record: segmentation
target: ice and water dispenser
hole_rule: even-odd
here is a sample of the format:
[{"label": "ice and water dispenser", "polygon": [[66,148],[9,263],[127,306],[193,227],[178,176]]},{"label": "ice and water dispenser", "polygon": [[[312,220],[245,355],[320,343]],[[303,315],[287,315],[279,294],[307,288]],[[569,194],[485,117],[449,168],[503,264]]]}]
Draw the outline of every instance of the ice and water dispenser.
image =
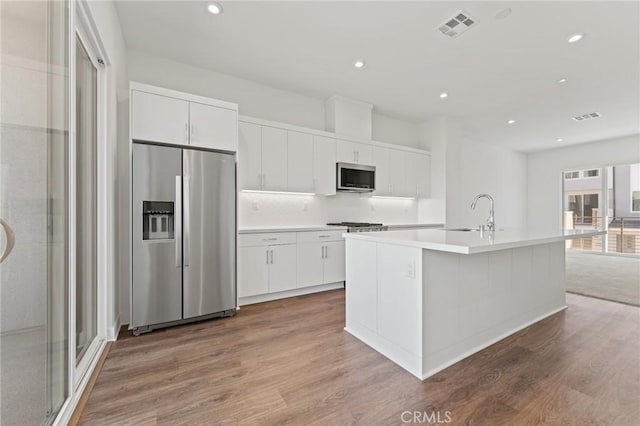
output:
[{"label": "ice and water dispenser", "polygon": [[142,211],[143,217],[143,240],[157,240],[174,239],[174,202],[156,201],[143,201],[143,207]]}]

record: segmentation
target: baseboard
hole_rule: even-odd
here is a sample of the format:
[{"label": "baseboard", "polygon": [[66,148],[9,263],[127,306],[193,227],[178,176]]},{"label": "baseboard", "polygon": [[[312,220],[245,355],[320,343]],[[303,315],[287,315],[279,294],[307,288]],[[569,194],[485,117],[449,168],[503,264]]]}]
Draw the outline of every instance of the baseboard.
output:
[{"label": "baseboard", "polygon": [[109,341],[113,341],[117,340],[120,330],[121,326],[121,322],[120,315],[118,315],[107,331],[107,340]]},{"label": "baseboard", "polygon": [[315,293],[343,288],[344,288],[344,282],[339,282],[337,283],[327,284],[316,286],[296,289],[280,292],[239,298],[238,304],[241,306],[286,298],[293,297]]}]

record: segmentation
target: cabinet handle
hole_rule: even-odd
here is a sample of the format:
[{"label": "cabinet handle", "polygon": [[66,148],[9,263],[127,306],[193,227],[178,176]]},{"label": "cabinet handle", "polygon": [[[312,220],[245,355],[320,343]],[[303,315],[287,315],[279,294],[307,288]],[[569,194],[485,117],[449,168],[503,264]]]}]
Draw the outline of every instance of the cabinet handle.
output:
[{"label": "cabinet handle", "polygon": [[195,125],[193,124],[191,124],[191,128],[190,139],[195,140]]},{"label": "cabinet handle", "polygon": [[328,247],[326,246],[324,246],[324,258],[328,258]]},{"label": "cabinet handle", "polygon": [[356,162],[359,162],[359,151],[356,151]]},{"label": "cabinet handle", "polygon": [[266,255],[266,264],[269,264],[269,250],[267,250],[265,251]]},{"label": "cabinet handle", "polygon": [[188,144],[189,142],[189,124],[187,123],[185,123],[185,143]]},{"label": "cabinet handle", "polygon": [[271,249],[271,264],[274,264],[274,251],[275,250]]},{"label": "cabinet handle", "polygon": [[331,237],[331,235],[320,235],[319,238],[327,238]]},{"label": "cabinet handle", "polygon": [[275,237],[273,238],[264,238],[261,240],[266,241],[275,241],[279,238]]},{"label": "cabinet handle", "polygon": [[324,258],[324,246],[325,245],[321,246],[321,258]]}]

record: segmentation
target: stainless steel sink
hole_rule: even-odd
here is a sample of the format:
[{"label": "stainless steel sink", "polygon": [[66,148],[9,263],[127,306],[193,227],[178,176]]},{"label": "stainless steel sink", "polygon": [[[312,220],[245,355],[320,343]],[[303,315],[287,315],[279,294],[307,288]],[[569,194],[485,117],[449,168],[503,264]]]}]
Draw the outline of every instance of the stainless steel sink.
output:
[{"label": "stainless steel sink", "polygon": [[[482,230],[478,228],[437,228],[437,229],[445,231],[467,232],[479,232]],[[491,231],[485,228],[483,231],[487,233]],[[494,231],[502,231],[505,229],[497,229]]]}]

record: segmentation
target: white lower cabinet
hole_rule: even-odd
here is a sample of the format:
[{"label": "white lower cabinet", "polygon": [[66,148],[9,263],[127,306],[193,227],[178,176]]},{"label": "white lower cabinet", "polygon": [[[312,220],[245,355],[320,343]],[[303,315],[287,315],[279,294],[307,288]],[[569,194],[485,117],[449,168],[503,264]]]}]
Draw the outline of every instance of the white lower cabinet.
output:
[{"label": "white lower cabinet", "polygon": [[345,281],[345,241],[334,241],[325,243],[324,272],[324,283],[331,283]]},{"label": "white lower cabinet", "polygon": [[290,290],[296,288],[296,245],[291,243],[286,245],[243,247],[238,248],[238,297],[245,297]]},{"label": "white lower cabinet", "polygon": [[345,243],[341,236],[344,231],[309,231],[293,233],[268,233],[240,234],[238,238],[238,296],[242,298],[265,295],[327,284],[339,283],[345,281]]},{"label": "white lower cabinet", "polygon": [[271,293],[289,290],[296,288],[296,244],[289,244],[278,246],[270,246],[269,283],[269,292]]},{"label": "white lower cabinet", "polygon": [[268,281],[269,275],[269,255],[267,247],[238,247],[237,265],[238,271],[237,275],[238,297],[244,297],[268,293],[269,289]]},{"label": "white lower cabinet", "polygon": [[345,245],[344,241],[328,241],[326,242],[299,242],[297,250],[298,256],[298,262],[297,266],[298,274],[298,288],[307,287],[344,281],[345,279]]},{"label": "white lower cabinet", "polygon": [[299,288],[319,285],[323,284],[324,266],[323,258],[324,254],[324,244],[317,242],[311,242],[307,243],[300,243],[297,247],[298,259],[297,268],[298,286]]}]

